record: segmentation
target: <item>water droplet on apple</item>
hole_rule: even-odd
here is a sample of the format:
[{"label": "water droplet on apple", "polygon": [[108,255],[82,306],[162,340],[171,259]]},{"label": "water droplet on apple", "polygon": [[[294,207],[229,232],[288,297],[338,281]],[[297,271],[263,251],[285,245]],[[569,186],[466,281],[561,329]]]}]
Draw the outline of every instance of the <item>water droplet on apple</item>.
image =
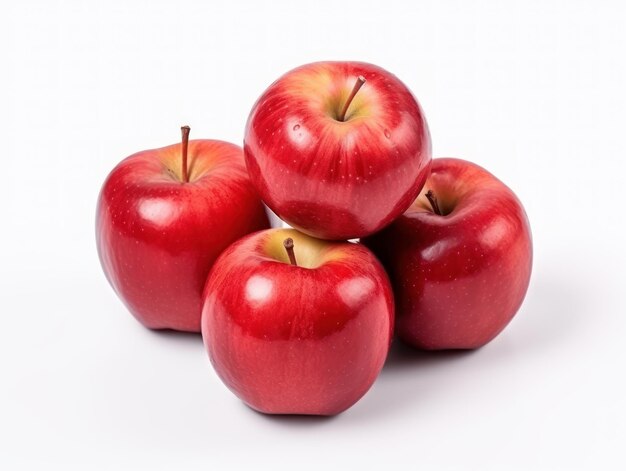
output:
[{"label": "water droplet on apple", "polygon": [[385,129],[384,132],[385,137],[389,139],[391,136],[391,134],[389,130],[387,129]]},{"label": "water droplet on apple", "polygon": [[293,126],[293,130],[296,131],[299,129],[300,129],[300,125],[298,124],[297,124]]}]

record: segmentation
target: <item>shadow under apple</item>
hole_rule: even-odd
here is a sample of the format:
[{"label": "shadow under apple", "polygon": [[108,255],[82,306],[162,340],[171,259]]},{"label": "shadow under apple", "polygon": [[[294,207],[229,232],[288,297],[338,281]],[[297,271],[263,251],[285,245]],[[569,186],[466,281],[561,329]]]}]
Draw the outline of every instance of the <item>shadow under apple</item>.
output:
[{"label": "shadow under apple", "polygon": [[169,329],[149,329],[143,328],[143,330],[148,332],[156,337],[160,337],[165,341],[179,343],[190,343],[194,344],[197,343],[202,344],[203,340],[201,334],[196,332],[188,332],[180,331]]},{"label": "shadow under apple", "polygon": [[257,416],[261,420],[267,421],[273,425],[284,426],[290,428],[298,428],[309,429],[312,427],[316,427],[325,426],[337,421],[342,415],[330,416],[282,414],[266,414],[253,409],[242,402],[242,406],[246,408]]}]

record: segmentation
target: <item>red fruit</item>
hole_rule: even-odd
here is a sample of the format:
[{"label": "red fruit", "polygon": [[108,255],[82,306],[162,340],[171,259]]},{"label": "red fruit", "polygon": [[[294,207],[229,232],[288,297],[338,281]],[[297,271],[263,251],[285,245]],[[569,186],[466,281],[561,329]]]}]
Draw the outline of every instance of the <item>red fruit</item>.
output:
[{"label": "red fruit", "polygon": [[265,413],[333,415],[342,412],[360,399],[370,387],[380,372],[388,352],[393,328],[393,302],[391,288],[383,268],[369,250],[358,244],[321,241],[293,230],[275,229],[253,234],[235,243],[222,254],[213,267],[206,286],[202,322],[203,338],[212,363],[224,383],[250,407]]},{"label": "red fruit", "polygon": [[302,66],[287,73],[269,87],[253,107],[246,128],[244,151],[251,178],[267,205],[281,218],[307,234],[326,239],[347,239],[365,236],[383,228],[406,210],[418,194],[428,174],[431,157],[430,135],[421,108],[407,87],[392,74],[374,65],[355,62],[321,62]]},{"label": "red fruit", "polygon": [[[208,273],[214,261],[223,249],[242,236],[269,226],[262,203],[249,181],[241,149],[233,144],[211,140],[197,140],[188,142],[189,165],[183,165],[181,144],[137,153],[122,161],[107,177],[98,200],[96,230],[98,251],[103,269],[111,285],[134,316],[147,327],[155,329],[171,329],[194,332],[200,332],[201,294]],[[188,168],[188,182],[183,176]]]},{"label": "red fruit", "polygon": [[[493,339],[509,322],[520,307],[528,287],[532,262],[532,245],[529,224],[521,203],[510,189],[487,171],[472,163],[456,159],[434,159],[432,172],[421,194],[409,209],[389,227],[364,241],[380,258],[388,271],[394,287],[397,315],[397,333],[406,342],[422,349],[467,349],[478,348]],[[441,215],[435,214],[437,206]]]}]

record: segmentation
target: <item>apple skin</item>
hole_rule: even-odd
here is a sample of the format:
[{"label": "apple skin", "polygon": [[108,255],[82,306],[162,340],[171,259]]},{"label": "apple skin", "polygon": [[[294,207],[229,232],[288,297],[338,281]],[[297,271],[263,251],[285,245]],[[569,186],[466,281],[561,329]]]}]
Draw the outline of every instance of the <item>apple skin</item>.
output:
[{"label": "apple skin", "polygon": [[[480,166],[459,159],[444,158],[433,160],[432,172],[422,192],[411,207],[389,227],[362,242],[375,252],[387,270],[394,288],[397,315],[396,322],[398,336],[405,342],[421,349],[474,349],[485,345],[503,330],[521,306],[529,284],[532,264],[532,241],[528,220],[520,201],[508,187]],[[431,189],[438,200],[443,216],[434,213],[425,195]]]},{"label": "apple skin", "polygon": [[[245,131],[244,150],[250,176],[266,204],[282,219],[301,231],[319,238],[342,240],[361,237],[374,233],[390,223],[408,208],[420,191],[428,174],[431,157],[431,143],[428,127],[421,108],[410,91],[398,78],[381,68],[370,64],[355,62],[320,62],[302,66],[287,73],[272,84],[257,101],[250,114]],[[366,82],[355,96],[342,122],[337,118],[359,76],[365,77]]]},{"label": "apple skin", "polygon": [[[321,241],[291,229],[272,229],[247,236],[229,247],[217,260],[207,281],[202,321],[202,335],[211,361],[217,373],[229,389],[254,410],[270,414],[335,415],[347,409],[359,400],[373,384],[385,361],[393,334],[393,303],[392,290],[383,268],[371,252],[360,244]],[[298,266],[290,265],[281,242],[287,237],[293,238]]]},{"label": "apple skin", "polygon": [[215,259],[231,243],[246,234],[269,226],[262,202],[250,183],[240,147],[226,142],[210,140],[191,140],[188,149],[189,182],[182,183],[181,144],[137,153],[123,160],[108,176],[99,195],[96,219],[96,238],[101,265],[109,282],[133,315],[148,328],[200,332],[202,292],[209,271]]}]

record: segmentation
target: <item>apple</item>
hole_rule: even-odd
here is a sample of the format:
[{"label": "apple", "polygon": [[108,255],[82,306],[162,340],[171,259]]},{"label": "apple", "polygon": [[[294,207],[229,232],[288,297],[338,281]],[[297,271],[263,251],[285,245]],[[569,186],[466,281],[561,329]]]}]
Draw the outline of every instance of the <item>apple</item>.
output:
[{"label": "apple", "polygon": [[349,408],[365,394],[379,374],[387,355],[393,332],[393,303],[392,290],[384,270],[373,254],[362,245],[346,242],[333,242],[316,239],[292,229],[271,229],[249,235],[230,246],[215,262],[205,286],[202,325],[203,339],[214,368],[227,387],[249,406],[263,413],[282,414],[335,415]]},{"label": "apple", "polygon": [[419,196],[408,210],[391,225],[363,242],[376,253],[386,268],[394,288],[397,315],[396,324],[399,338],[420,349],[474,349],[485,345],[503,330],[521,306],[529,284],[532,262],[532,245],[530,227],[522,204],[509,188],[486,170],[472,163],[457,159],[433,159],[432,172]]},{"label": "apple", "polygon": [[250,183],[241,148],[233,144],[214,140],[188,140],[189,128],[184,126],[182,143],[158,149],[139,152],[123,160],[108,176],[99,195],[96,219],[97,246],[102,267],[109,282],[133,315],[145,326],[154,329],[172,329],[199,333],[202,302],[202,291],[209,271],[216,257],[235,240],[251,232],[268,227],[268,220],[261,201]]},{"label": "apple", "polygon": [[431,142],[427,124],[420,106],[408,88],[394,75],[375,65],[356,62],[319,62],[299,67],[282,76],[265,91],[253,107],[246,126],[244,146],[247,167],[253,182],[266,204],[281,218],[300,231],[323,239],[351,239],[369,235],[389,224],[409,207],[421,189],[428,174],[431,157]]}]

